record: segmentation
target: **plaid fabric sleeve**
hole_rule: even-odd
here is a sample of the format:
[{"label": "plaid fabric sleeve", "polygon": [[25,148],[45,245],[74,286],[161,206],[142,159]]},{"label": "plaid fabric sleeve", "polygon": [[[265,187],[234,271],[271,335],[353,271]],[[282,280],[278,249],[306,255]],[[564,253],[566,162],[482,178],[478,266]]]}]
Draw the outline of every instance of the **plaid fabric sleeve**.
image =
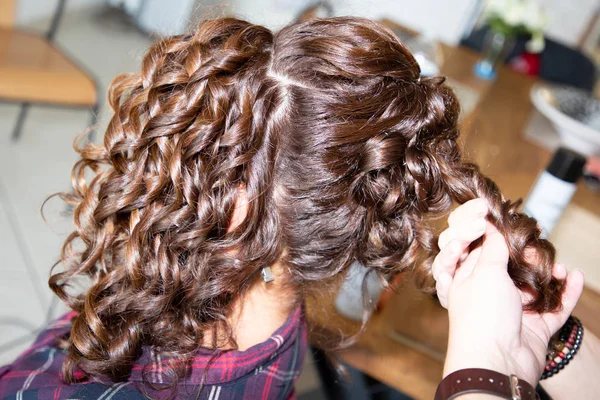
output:
[{"label": "plaid fabric sleeve", "polygon": [[[68,386],[62,379],[61,368],[66,356],[65,352],[59,348],[57,339],[69,334],[72,319],[76,314],[70,313],[53,322],[38,337],[32,346],[19,356],[13,363],[0,368],[0,399],[53,399],[90,399],[107,400],[152,398],[157,399],[169,398],[217,400],[240,399],[294,399],[293,384],[299,375],[305,354],[307,340],[302,308],[298,307],[290,316],[287,322],[266,341],[243,351],[232,351],[223,353],[210,362],[215,354],[209,351],[200,351],[193,359],[190,374],[175,386],[169,385],[168,368],[169,361],[146,347],[136,363],[128,380],[107,385],[88,380]],[[80,372],[78,378],[84,378]]]}]

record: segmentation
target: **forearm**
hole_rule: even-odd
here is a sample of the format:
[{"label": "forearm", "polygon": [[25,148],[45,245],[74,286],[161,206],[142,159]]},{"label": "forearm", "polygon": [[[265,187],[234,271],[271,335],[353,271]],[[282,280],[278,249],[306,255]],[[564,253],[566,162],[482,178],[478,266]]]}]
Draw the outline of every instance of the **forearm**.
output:
[{"label": "forearm", "polygon": [[567,366],[557,374],[541,382],[542,387],[554,400],[567,399],[586,399],[595,398],[600,392],[600,340],[588,330],[585,329],[581,347],[578,352]]}]

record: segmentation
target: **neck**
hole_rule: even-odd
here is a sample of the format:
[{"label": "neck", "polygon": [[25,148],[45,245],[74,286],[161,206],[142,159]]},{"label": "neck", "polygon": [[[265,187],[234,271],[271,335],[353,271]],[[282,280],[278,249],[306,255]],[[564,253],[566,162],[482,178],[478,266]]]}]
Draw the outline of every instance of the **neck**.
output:
[{"label": "neck", "polygon": [[[234,302],[232,315],[227,319],[233,331],[233,335],[237,343],[237,349],[242,351],[265,341],[279,328],[284,324],[296,304],[297,297],[286,283],[286,270],[282,265],[276,263],[270,266],[275,280],[266,284],[261,276],[254,284],[242,297],[238,297]],[[205,343],[211,343],[208,333],[205,338]]]},{"label": "neck", "polygon": [[286,272],[282,265],[276,263],[270,266],[275,280],[266,284],[261,277],[243,298],[238,298],[234,305],[234,311],[230,322],[239,348],[243,350],[265,341],[280,327],[285,323],[296,302],[296,297],[286,285]]}]

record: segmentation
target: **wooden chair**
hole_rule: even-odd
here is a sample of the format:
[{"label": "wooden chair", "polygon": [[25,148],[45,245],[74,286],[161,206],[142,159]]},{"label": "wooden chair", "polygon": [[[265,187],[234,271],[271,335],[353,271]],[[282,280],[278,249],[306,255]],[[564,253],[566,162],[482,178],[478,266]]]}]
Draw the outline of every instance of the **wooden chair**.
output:
[{"label": "wooden chair", "polygon": [[14,27],[15,0],[0,0],[0,101],[21,103],[21,108],[11,137],[15,142],[20,136],[30,105],[53,105],[77,108],[81,107],[92,109],[92,125],[96,125],[99,108],[99,99],[96,81],[91,74],[78,65],[54,45],[53,41],[64,10],[65,0],[58,0],[50,28],[45,36],[20,30]]}]

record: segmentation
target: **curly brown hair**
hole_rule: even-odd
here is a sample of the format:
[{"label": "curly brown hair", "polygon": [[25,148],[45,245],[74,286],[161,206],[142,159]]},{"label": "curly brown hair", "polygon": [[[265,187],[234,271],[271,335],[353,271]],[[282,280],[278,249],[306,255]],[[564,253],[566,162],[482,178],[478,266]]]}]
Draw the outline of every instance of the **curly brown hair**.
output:
[{"label": "curly brown hair", "polygon": [[[64,371],[67,381],[74,381],[72,370],[77,366],[91,376],[105,376],[115,380],[127,378],[143,344],[184,358],[197,349],[207,331],[223,330],[232,336],[227,320],[234,300],[245,293],[265,266],[280,260],[300,300],[320,284],[328,284],[355,260],[387,277],[405,271],[414,271],[426,291],[432,287],[428,260],[439,250],[424,218],[448,211],[454,202],[463,203],[478,196],[486,199],[491,210],[490,218],[507,240],[510,252],[509,273],[516,285],[534,295],[527,309],[545,312],[559,308],[562,284],[550,275],[555,253],[550,243],[542,238],[534,220],[516,211],[518,204],[503,199],[500,190],[473,165],[462,161],[457,143],[459,104],[443,78],[420,77],[419,66],[409,51],[389,30],[374,22],[356,18],[330,18],[290,25],[275,34],[263,27],[233,18],[203,21],[193,33],[166,38],[152,46],[143,59],[141,73],[121,75],[110,86],[108,100],[114,112],[101,146],[90,144],[78,147],[81,158],[73,168],[73,191],[60,196],[74,207],[75,230],[65,242],[59,264],[62,268],[49,277],[50,288],[78,314],[72,325]],[[239,227],[228,231],[239,186],[244,184],[249,200],[247,217]],[[82,276],[92,281],[85,293],[71,293],[68,284]],[[525,249],[537,250],[537,265],[531,265],[525,258]]]}]

